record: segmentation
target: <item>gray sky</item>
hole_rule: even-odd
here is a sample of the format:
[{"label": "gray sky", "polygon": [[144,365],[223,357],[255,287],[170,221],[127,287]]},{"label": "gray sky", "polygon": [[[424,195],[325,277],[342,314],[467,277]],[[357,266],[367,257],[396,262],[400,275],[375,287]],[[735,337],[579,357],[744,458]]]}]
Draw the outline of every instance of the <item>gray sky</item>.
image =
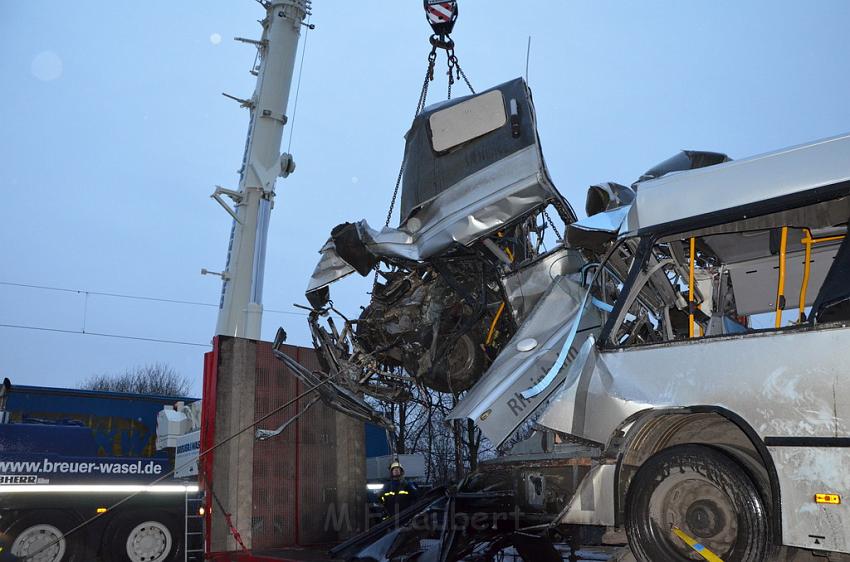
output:
[{"label": "gray sky", "polygon": [[[0,2],[0,188],[3,198],[0,226],[0,324],[207,344],[214,332],[217,307],[141,300],[95,294],[108,293],[217,304],[221,283],[198,272],[223,269],[231,219],[208,197],[216,184],[236,188],[248,114],[219,93],[251,97],[254,48],[230,40],[235,36],[259,38],[262,9],[250,0],[195,2]],[[463,0],[454,36],[462,67],[480,90],[524,74],[527,38],[532,35],[530,74],[544,153],[554,181],[581,214],[586,186],[606,179],[630,184],[642,172],[681,149],[717,150],[738,158],[850,131],[850,71],[848,67],[850,3],[842,0],[806,2],[773,1],[657,2]],[[294,175],[279,181],[270,232],[265,285],[265,308],[292,313],[332,226],[364,217],[378,227],[383,222],[424,71],[429,31],[419,0],[367,1],[314,0],[315,31],[309,32],[292,146],[298,167]],[[0,327],[0,374],[20,384],[72,386],[91,373],[109,373],[149,362],[165,362],[192,379],[199,394],[204,347],[5,327]],[[304,316],[266,312],[262,331],[267,340],[282,323],[295,344],[310,345]],[[365,283],[352,278],[333,289],[335,301],[351,311],[365,303]],[[439,72],[428,101],[445,97],[445,76]],[[11,283],[83,290],[91,294],[20,287]]]}]

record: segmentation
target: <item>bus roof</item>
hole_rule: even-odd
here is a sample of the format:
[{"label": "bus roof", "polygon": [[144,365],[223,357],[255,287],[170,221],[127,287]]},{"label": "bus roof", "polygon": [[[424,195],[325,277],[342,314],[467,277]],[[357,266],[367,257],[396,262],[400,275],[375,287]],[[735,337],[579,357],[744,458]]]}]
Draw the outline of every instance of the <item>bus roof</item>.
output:
[{"label": "bus roof", "polygon": [[637,192],[622,232],[626,236],[644,232],[670,230],[674,225],[709,215],[748,208],[755,211],[760,203],[796,195],[804,196],[809,192],[850,181],[850,133],[743,159],[688,171],[671,173],[662,177],[637,184]]}]

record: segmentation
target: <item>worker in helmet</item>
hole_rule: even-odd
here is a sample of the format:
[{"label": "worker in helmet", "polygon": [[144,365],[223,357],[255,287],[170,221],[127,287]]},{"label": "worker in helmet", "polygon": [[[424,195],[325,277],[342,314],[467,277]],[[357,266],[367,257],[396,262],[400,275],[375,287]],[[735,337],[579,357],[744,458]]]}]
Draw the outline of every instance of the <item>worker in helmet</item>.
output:
[{"label": "worker in helmet", "polygon": [[385,518],[394,516],[412,505],[418,498],[418,491],[415,485],[404,478],[404,468],[396,458],[391,464],[389,468],[391,479],[389,483],[380,495],[380,499],[384,509],[385,514]]}]

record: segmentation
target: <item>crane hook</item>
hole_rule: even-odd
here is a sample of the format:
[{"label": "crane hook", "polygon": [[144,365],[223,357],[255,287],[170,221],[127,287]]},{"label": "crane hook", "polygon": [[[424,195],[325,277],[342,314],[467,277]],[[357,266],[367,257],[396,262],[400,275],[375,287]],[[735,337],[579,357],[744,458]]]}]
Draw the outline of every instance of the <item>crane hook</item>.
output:
[{"label": "crane hook", "polygon": [[423,0],[424,7],[427,19],[435,34],[442,36],[446,36],[451,33],[458,16],[458,6],[456,0]]}]

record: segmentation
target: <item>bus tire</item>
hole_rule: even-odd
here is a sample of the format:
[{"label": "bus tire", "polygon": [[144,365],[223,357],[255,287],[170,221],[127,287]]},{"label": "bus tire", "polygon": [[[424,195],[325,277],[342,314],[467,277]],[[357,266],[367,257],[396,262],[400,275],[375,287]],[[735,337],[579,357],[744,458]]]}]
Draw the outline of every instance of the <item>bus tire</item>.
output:
[{"label": "bus tire", "polygon": [[9,545],[9,554],[22,560],[40,551],[39,559],[51,562],[83,562],[84,546],[81,532],[64,536],[81,522],[74,514],[56,510],[34,510],[22,514],[13,521],[9,527],[3,530],[3,542]]},{"label": "bus tire", "polygon": [[178,526],[175,518],[166,513],[150,510],[141,510],[118,515],[111,523],[105,535],[102,550],[105,562],[174,562],[178,560],[181,551],[183,539],[182,527]]},{"label": "bus tire", "polygon": [[698,445],[681,445],[660,451],[642,465],[629,486],[626,502],[626,528],[630,547],[637,560],[644,562],[702,560],[701,556],[671,530],[677,527],[723,560],[741,562],[763,562],[771,551],[770,530],[767,510],[755,484],[746,472],[732,459],[717,449]]}]

